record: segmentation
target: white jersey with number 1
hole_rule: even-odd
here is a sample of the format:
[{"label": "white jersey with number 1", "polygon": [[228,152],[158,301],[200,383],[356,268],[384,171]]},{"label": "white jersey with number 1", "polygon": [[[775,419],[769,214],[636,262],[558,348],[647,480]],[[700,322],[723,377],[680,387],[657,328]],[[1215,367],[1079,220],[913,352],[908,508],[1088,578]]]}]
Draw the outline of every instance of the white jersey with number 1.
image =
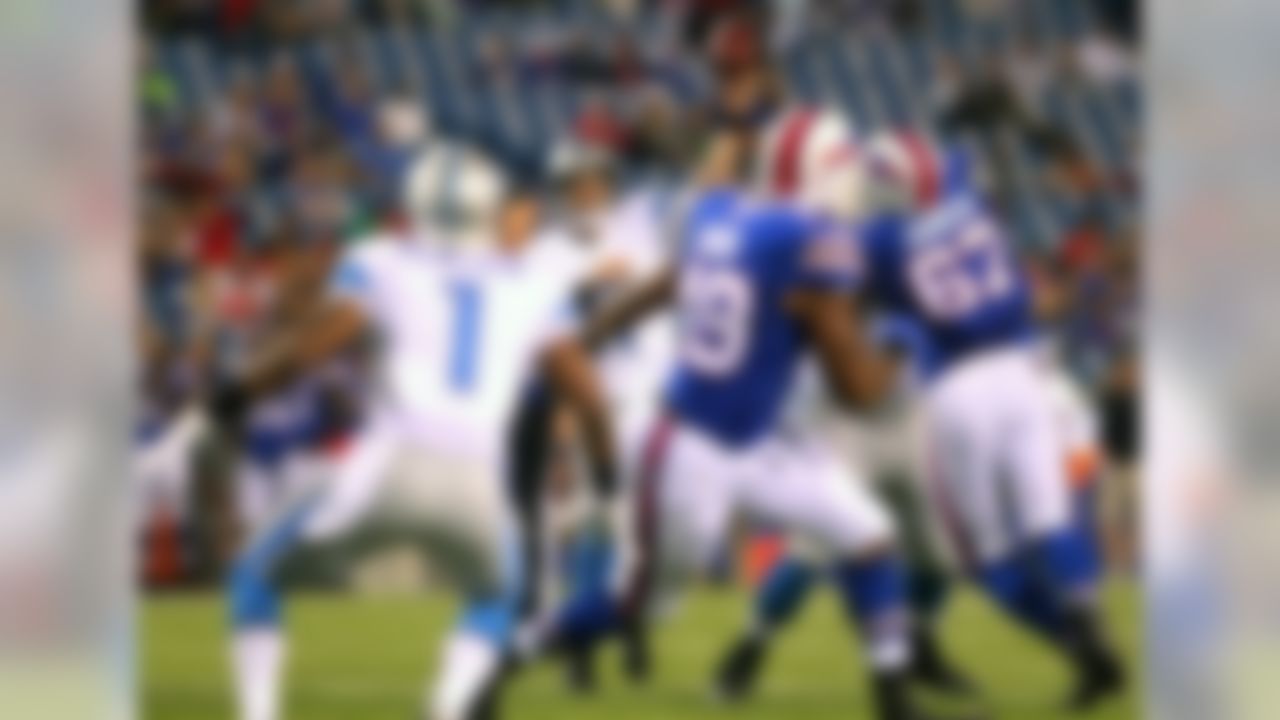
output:
[{"label": "white jersey with number 1", "polygon": [[378,238],[354,247],[337,267],[332,293],[361,307],[375,335],[377,362],[368,420],[308,513],[304,535],[312,539],[331,539],[370,525],[427,528],[450,548],[468,548],[458,567],[485,585],[498,581],[503,563],[502,530],[510,521],[504,486],[507,432],[518,404],[535,370],[539,354],[564,319],[568,300],[564,283],[543,273],[522,254],[504,253],[495,248],[440,249],[407,239]]},{"label": "white jersey with number 1", "polygon": [[537,355],[564,318],[568,302],[566,284],[542,272],[527,256],[485,248],[446,251],[403,240],[381,239],[356,247],[338,268],[334,292],[360,303],[375,328],[381,349],[376,390],[381,412],[418,442],[494,457],[502,452],[507,426],[537,361]]}]

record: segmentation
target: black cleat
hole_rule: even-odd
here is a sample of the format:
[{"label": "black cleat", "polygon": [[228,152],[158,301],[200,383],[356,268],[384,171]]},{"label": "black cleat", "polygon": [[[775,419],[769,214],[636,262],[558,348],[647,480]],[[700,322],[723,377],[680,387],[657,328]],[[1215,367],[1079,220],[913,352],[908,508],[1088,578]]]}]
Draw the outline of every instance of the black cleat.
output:
[{"label": "black cleat", "polygon": [[621,639],[623,658],[623,669],[626,676],[635,684],[645,684],[649,679],[652,672],[652,660],[648,640],[648,635],[643,626],[635,625],[625,629]]},{"label": "black cleat", "polygon": [[1118,660],[1108,655],[1100,655],[1086,668],[1081,669],[1077,684],[1066,702],[1067,711],[1074,713],[1086,713],[1103,702],[1124,692],[1127,683],[1124,671]]},{"label": "black cleat", "polygon": [[931,631],[919,630],[913,635],[913,659],[910,674],[912,680],[934,691],[963,698],[970,698],[976,695],[976,685],[944,653],[935,635]]},{"label": "black cleat", "polygon": [[578,695],[591,695],[597,690],[597,677],[595,663],[595,655],[590,648],[582,647],[564,649],[564,655],[566,684],[571,693]]},{"label": "black cleat", "polygon": [[1126,674],[1122,663],[1106,639],[1102,629],[1100,620],[1092,609],[1081,608],[1068,615],[1064,637],[1066,650],[1074,661],[1078,680],[1066,703],[1066,708],[1072,712],[1086,712],[1105,700],[1123,692],[1127,685]]},{"label": "black cleat", "polygon": [[754,692],[757,681],[767,655],[768,646],[766,642],[754,637],[748,636],[739,640],[722,659],[715,680],[715,692],[718,698],[727,702],[737,702],[746,698]]},{"label": "black cleat", "polygon": [[907,678],[902,674],[878,675],[874,681],[874,690],[877,720],[983,720],[984,714],[974,712],[945,714],[924,710],[917,706],[909,694]]}]

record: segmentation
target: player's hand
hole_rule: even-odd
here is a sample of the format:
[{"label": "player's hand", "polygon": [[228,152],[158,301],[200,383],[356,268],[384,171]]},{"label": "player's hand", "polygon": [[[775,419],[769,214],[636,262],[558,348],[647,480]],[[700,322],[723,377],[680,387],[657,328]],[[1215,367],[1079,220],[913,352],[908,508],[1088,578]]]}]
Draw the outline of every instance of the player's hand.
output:
[{"label": "player's hand", "polygon": [[617,256],[610,256],[601,261],[591,273],[590,282],[594,284],[610,285],[627,281],[634,275],[631,265],[626,258]]},{"label": "player's hand", "polygon": [[242,427],[248,410],[251,398],[247,388],[240,381],[233,380],[217,383],[209,395],[206,406],[209,415],[220,430],[229,435],[237,435]]}]

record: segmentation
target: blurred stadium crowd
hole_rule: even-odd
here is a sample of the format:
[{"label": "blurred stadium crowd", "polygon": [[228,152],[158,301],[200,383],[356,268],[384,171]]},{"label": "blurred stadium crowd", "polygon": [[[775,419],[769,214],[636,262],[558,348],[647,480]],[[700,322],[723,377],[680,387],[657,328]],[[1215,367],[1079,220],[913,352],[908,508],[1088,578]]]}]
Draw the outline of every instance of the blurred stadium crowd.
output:
[{"label": "blurred stadium crowd", "polygon": [[[778,96],[841,106],[863,130],[913,125],[968,144],[978,152],[987,186],[1021,242],[1044,310],[1056,323],[1063,352],[1103,409],[1104,435],[1112,461],[1125,468],[1137,458],[1137,338],[1140,124],[1136,2],[1095,0],[274,0],[151,0],[144,4],[137,57],[142,193],[141,249],[144,434],[192,395],[203,381],[321,283],[336,247],[371,230],[395,226],[398,179],[415,150],[436,134],[470,139],[503,160],[554,216],[548,174],[553,147],[569,135],[609,150],[630,193],[673,188],[714,131],[757,123]],[[328,416],[339,427],[350,419],[340,391]]]}]

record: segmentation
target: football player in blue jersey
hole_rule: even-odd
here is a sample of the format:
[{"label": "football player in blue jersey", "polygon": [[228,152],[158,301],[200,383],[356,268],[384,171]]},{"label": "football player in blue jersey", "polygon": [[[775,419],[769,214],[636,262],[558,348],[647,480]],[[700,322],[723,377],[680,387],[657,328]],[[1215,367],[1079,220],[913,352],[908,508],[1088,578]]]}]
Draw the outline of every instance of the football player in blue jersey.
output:
[{"label": "football player in blue jersey", "polygon": [[748,515],[795,533],[825,551],[846,609],[862,630],[879,719],[902,720],[928,718],[912,701],[908,685],[911,656],[903,569],[896,556],[892,521],[866,488],[855,485],[837,454],[813,434],[787,424],[784,411],[800,366],[812,358],[835,396],[852,409],[876,404],[892,382],[893,363],[864,340],[853,291],[860,270],[849,221],[856,215],[861,168],[852,134],[838,113],[801,109],[782,115],[763,135],[754,162],[758,180],[756,194],[714,189],[697,195],[681,218],[676,263],[652,282],[595,316],[582,331],[582,343],[595,347],[658,308],[674,303],[679,334],[678,355],[659,413],[633,463],[629,486],[635,517],[629,543],[623,542],[620,572],[608,589],[571,598],[545,639],[553,649],[574,647],[644,620],[660,592],[708,565],[736,515]]},{"label": "football player in blue jersey", "polygon": [[[953,582],[947,558],[928,522],[919,487],[920,465],[914,451],[918,426],[916,368],[929,365],[929,350],[921,330],[906,317],[872,314],[870,326],[873,339],[907,364],[896,396],[886,409],[860,422],[862,431],[872,433],[858,444],[866,454],[855,459],[894,514],[907,567],[907,583],[912,615],[912,678],[919,684],[955,698],[972,698],[977,694],[975,684],[946,651],[938,632]],[[774,639],[791,625],[818,587],[823,570],[802,544],[788,540],[783,556],[769,566],[756,588],[749,622],[717,662],[712,682],[717,696],[734,702],[744,701],[754,693],[769,658]]]},{"label": "football player in blue jersey", "polygon": [[[1052,428],[1051,373],[1041,368],[1032,343],[1036,335],[1026,283],[1016,268],[1002,231],[975,189],[968,155],[958,148],[943,148],[913,133],[885,133],[871,140],[864,155],[869,172],[865,208],[876,210],[866,229],[863,253],[867,292],[886,314],[882,327],[893,328],[888,341],[909,351],[917,368],[930,380],[927,402],[931,428],[931,498],[968,566],[988,592],[1019,620],[1069,653],[1080,675],[1070,705],[1085,709],[1124,685],[1119,663],[1101,633],[1093,602],[1100,574],[1082,516],[1071,513],[1072,483],[1063,472],[1070,450]],[[772,569],[757,594],[753,623],[724,658],[717,681],[723,692],[740,695],[754,687],[770,638],[795,615],[811,588],[817,569],[799,557],[789,555]],[[933,686],[964,686],[929,634],[921,631],[916,638],[917,669]]]},{"label": "football player in blue jersey", "polygon": [[1072,486],[1066,470],[1067,442],[1055,419],[1047,365],[1039,347],[1028,282],[1004,229],[977,189],[962,150],[941,151],[938,146],[910,133],[890,133],[868,145],[869,188],[879,189],[870,203],[886,210],[874,214],[860,229],[866,293],[883,309],[911,320],[926,337],[929,351],[925,396],[929,475],[927,482],[931,504],[965,569],[1006,612],[1061,650],[1076,671],[1076,686],[1067,704],[1073,709],[1086,709],[1122,690],[1125,683],[1122,663],[1105,635],[1097,601],[1098,568],[1075,525]]}]

